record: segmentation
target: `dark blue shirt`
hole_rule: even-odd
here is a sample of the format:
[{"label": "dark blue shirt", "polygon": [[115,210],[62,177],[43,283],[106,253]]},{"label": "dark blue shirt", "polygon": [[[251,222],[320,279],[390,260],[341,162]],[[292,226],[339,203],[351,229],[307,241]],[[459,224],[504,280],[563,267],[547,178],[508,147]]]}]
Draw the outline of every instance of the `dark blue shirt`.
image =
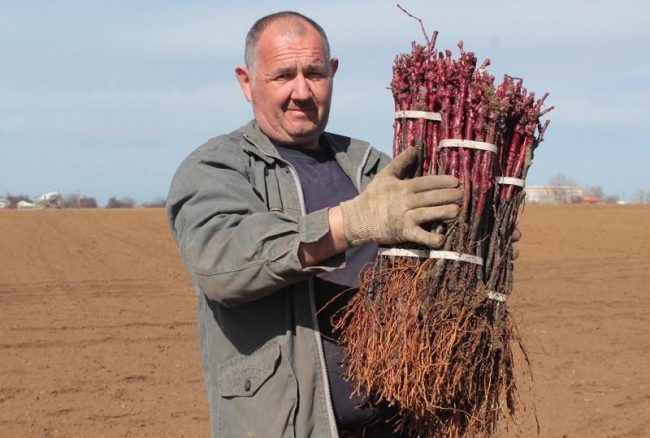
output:
[{"label": "dark blue shirt", "polygon": [[[377,245],[371,244],[353,248],[346,250],[346,267],[332,272],[318,274],[314,281],[316,302],[318,310],[318,318],[323,344],[334,409],[339,427],[344,429],[365,424],[378,418],[382,414],[379,408],[369,406],[362,397],[350,398],[355,386],[343,378],[345,371],[343,363],[345,351],[338,343],[336,333],[332,333],[331,317],[342,308],[356,291],[362,269],[374,261],[377,253]],[[326,146],[317,151],[296,149],[278,146],[277,148],[282,158],[293,166],[301,182],[306,209],[308,213],[337,205],[356,196],[358,192],[353,183],[340,167]]]}]

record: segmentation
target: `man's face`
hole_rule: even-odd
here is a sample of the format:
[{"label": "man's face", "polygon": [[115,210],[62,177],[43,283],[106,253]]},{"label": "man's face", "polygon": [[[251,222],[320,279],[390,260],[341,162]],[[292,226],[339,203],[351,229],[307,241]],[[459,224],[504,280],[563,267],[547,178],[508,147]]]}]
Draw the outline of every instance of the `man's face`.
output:
[{"label": "man's face", "polygon": [[325,46],[320,34],[308,24],[303,25],[305,32],[281,32],[282,23],[272,23],[261,33],[257,49],[256,60],[250,70],[240,66],[235,70],[245,96],[252,104],[255,117],[262,131],[274,142],[284,145],[307,148],[318,148],[318,137],[324,130],[328,120],[333,84],[333,80],[338,64],[336,59],[328,60],[326,56]]}]

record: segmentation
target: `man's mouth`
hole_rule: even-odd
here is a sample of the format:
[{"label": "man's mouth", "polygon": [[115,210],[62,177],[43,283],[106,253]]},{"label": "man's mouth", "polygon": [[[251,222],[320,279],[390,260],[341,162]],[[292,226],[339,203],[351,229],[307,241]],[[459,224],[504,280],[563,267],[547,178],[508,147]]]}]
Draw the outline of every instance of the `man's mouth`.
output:
[{"label": "man's mouth", "polygon": [[286,110],[288,111],[301,112],[305,113],[310,112],[315,112],[317,109],[314,107],[290,107]]}]

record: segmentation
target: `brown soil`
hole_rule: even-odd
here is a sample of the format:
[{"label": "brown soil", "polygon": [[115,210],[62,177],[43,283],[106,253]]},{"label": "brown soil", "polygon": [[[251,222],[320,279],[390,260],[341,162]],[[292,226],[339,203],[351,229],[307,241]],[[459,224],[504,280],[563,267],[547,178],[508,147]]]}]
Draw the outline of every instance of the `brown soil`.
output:
[{"label": "brown soil", "polygon": [[[195,300],[188,277],[180,262],[161,209],[142,210],[30,211],[0,211],[0,411],[0,437],[107,437],[126,436],[185,437],[208,436],[209,426],[195,326]],[[526,208],[520,227],[523,233],[516,271],[516,291],[509,305],[516,314],[531,360],[535,380],[529,392],[527,380],[520,380],[524,400],[536,403],[542,437],[650,437],[650,255],[650,206],[566,206]],[[531,410],[523,414],[524,437],[535,435]]]}]

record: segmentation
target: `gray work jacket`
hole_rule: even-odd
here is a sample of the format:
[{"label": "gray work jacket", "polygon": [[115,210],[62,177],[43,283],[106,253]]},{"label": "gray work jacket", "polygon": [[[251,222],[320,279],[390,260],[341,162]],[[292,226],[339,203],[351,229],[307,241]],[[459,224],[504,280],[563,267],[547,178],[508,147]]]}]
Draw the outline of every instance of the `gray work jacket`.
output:
[{"label": "gray work jacket", "polygon": [[[294,169],[280,157],[275,147],[253,121],[236,131],[210,140],[190,154],[181,164],[174,177],[167,202],[168,219],[183,261],[188,269],[199,299],[198,314],[200,345],[210,407],[213,437],[338,437],[330,395],[315,307],[312,277],[317,273],[344,267],[344,253],[317,266],[302,268],[297,253],[299,243],[317,241],[329,231],[327,208],[306,215],[299,179]],[[372,178],[391,159],[364,142],[324,132],[322,140],[333,150],[336,160],[358,189],[362,190]]]}]

